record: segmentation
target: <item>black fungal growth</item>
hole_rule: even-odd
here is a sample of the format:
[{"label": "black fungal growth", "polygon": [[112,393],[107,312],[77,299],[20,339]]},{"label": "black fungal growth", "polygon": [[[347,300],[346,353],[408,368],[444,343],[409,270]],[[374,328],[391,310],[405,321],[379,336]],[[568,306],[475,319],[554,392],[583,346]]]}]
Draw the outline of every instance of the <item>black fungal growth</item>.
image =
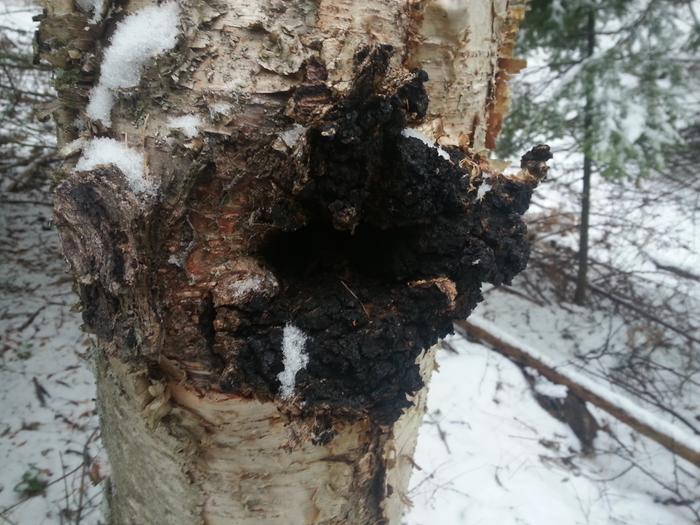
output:
[{"label": "black fungal growth", "polygon": [[[124,175],[115,167],[68,175],[56,191],[56,217],[66,254],[80,287],[85,325],[100,337],[112,355],[156,368],[167,363],[167,373],[202,392],[219,389],[237,395],[279,400],[284,327],[291,323],[305,334],[308,364],[296,373],[294,395],[280,406],[314,417],[316,440],[332,438],[332,421],[369,415],[382,424],[394,422],[422,382],[416,357],[452,330],[452,320],[467,317],[481,299],[481,284],[506,284],[526,266],[529,250],[523,219],[534,187],[545,177],[549,148],[540,145],[523,156],[521,175],[509,178],[488,171],[488,163],[465,148],[447,147],[445,152],[403,133],[405,128],[420,125],[428,113],[427,74],[419,70],[400,76],[390,66],[393,48],[381,45],[361,50],[355,55],[356,73],[350,91],[339,94],[326,85],[325,65],[315,59],[306,62],[304,80],[266,127],[250,118],[231,119],[231,135],[206,137],[200,148],[176,150],[177,169],[164,173],[159,200],[145,213],[143,201],[133,194]],[[279,146],[279,120],[290,115],[305,130],[293,146]],[[249,118],[260,113],[250,107]]]},{"label": "black fungal growth", "polygon": [[428,76],[420,70],[398,83],[385,80],[391,50],[383,46],[357,54],[358,72],[353,90],[306,131],[307,170],[279,183],[290,188],[285,200],[272,205],[269,218],[275,225],[255,254],[279,281],[279,294],[261,310],[243,312],[234,332],[244,342],[220,381],[224,390],[276,393],[279,387],[278,373],[282,370],[282,328],[290,322],[307,335],[308,366],[297,373],[295,393],[306,409],[321,413],[369,414],[384,424],[393,422],[408,404],[406,396],[423,386],[415,360],[420,352],[452,332],[452,319],[467,317],[481,299],[482,282],[507,283],[526,266],[529,249],[521,216],[527,207],[535,181],[510,180],[495,174],[490,181],[492,188],[482,199],[476,199],[481,176],[474,181],[460,164],[467,153],[449,147],[449,160],[419,139],[403,136],[402,130],[425,117],[429,99],[423,86]]},{"label": "black fungal growth", "polygon": [[[176,492],[188,495],[172,512],[184,523],[224,514],[274,516],[285,505],[270,494],[253,502],[236,495],[235,485],[290,473],[283,463],[274,469],[259,461],[222,476],[218,469],[231,452],[245,453],[234,441],[261,439],[260,450],[286,436],[296,468],[316,472],[317,459],[340,464],[343,479],[333,494],[317,494],[331,504],[304,512],[314,522],[382,524],[400,510],[403,469],[395,466],[389,450],[395,441],[391,426],[411,403],[410,396],[424,385],[416,358],[453,330],[452,320],[466,318],[482,298],[482,283],[506,284],[527,265],[529,247],[522,218],[534,188],[545,175],[549,148],[536,147],[523,158],[523,173],[511,179],[490,172],[488,162],[462,144],[440,149],[403,131],[429,123],[428,73],[406,68],[419,36],[412,30],[421,23],[422,2],[400,11],[404,40],[399,57],[389,45],[366,46],[355,53],[353,79],[346,77],[345,51],[331,60],[344,62],[329,73],[326,68],[328,24],[315,18],[314,5],[277,2],[265,8],[275,27],[255,22],[223,32],[218,47],[193,45],[193,31],[217,35],[221,17],[183,8],[181,48],[147,71],[136,96],[117,105],[113,132],[95,123],[89,132],[113,137],[144,152],[144,175],[155,191],[141,194],[117,162],[81,171],[62,166],[54,204],[56,223],[81,301],[84,325],[100,339],[95,354],[105,428],[115,430],[104,438],[115,461],[115,521],[150,522],[151,507],[131,508],[145,494],[138,480],[148,478],[151,466],[118,459],[145,435],[144,447],[163,458],[162,475],[173,474],[162,490],[148,490],[148,496]],[[60,11],[39,27],[40,57],[78,79],[58,84],[59,102],[55,112],[59,126],[79,113],[94,70],[95,56],[120,17],[116,9],[104,24],[85,24],[84,14]],[[206,112],[210,103],[224,103],[231,109],[191,137],[165,137],[141,118],[151,108],[161,117],[180,108]],[[189,88],[190,81],[201,72],[218,83],[237,54],[246,55],[241,76],[251,79],[232,93]],[[502,82],[516,61],[503,56],[504,71],[494,77],[491,101],[484,102],[489,140],[498,127],[504,96]],[[293,389],[289,389],[285,334],[303,333],[302,366],[294,366]],[[505,55],[515,29],[512,21],[502,20],[492,43]],[[355,442],[313,450],[306,445],[330,443],[341,430]],[[256,71],[254,47],[246,51],[246,37],[261,44],[261,71]],[[298,46],[304,55],[302,64],[279,62]],[[369,34],[339,40],[373,42],[377,33],[368,27]],[[289,34],[280,33],[295,19],[301,24]],[[145,427],[136,435],[129,435],[132,422]],[[269,426],[269,436],[245,430]],[[71,125],[58,138],[75,138]],[[142,133],[120,136],[137,124]],[[73,58],[76,41],[83,58]],[[366,8],[362,19],[377,18]]]}]

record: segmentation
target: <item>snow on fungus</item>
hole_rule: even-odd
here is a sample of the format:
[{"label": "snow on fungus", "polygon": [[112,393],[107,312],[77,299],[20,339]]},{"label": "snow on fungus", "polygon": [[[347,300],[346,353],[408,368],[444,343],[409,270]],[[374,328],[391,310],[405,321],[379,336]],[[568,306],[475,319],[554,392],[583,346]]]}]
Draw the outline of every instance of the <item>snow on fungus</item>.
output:
[{"label": "snow on fungus", "polygon": [[487,179],[484,179],[482,183],[479,187],[477,191],[476,199],[477,201],[481,201],[486,194],[491,190],[492,186]]},{"label": "snow on fungus", "polygon": [[144,154],[131,148],[116,140],[109,138],[93,138],[83,149],[82,154],[75,167],[75,171],[89,171],[101,165],[114,165],[124,174],[129,185],[134,193],[154,195],[155,190],[153,183],[144,177]]},{"label": "snow on fungus", "polygon": [[281,384],[280,391],[280,396],[285,399],[289,398],[293,395],[296,375],[296,373],[307,366],[309,358],[304,349],[308,338],[300,329],[287,322],[283,330],[283,338],[282,345],[284,369],[278,374],[278,378]]},{"label": "snow on fungus", "polygon": [[428,146],[437,150],[439,156],[446,160],[450,160],[450,156],[445,150],[438,146],[436,146],[434,142],[432,144],[429,140],[423,133],[416,129],[412,128],[406,128],[402,130],[401,135],[408,138],[415,138],[421,141]]},{"label": "snow on fungus", "polygon": [[114,101],[114,91],[123,88],[135,87],[139,84],[143,68],[149,60],[175,47],[178,34],[179,8],[176,2],[170,2],[159,5],[148,6],[130,15],[118,24],[112,37],[110,46],[105,51],[100,71],[100,77],[97,85],[91,90],[90,99],[86,109],[88,117],[95,121],[100,121],[107,126],[111,125],[111,111]]},{"label": "snow on fungus", "polygon": [[193,138],[197,136],[199,132],[199,129],[202,125],[202,119],[196,115],[189,114],[177,117],[171,117],[168,121],[168,126],[173,129],[178,129],[188,138]]}]

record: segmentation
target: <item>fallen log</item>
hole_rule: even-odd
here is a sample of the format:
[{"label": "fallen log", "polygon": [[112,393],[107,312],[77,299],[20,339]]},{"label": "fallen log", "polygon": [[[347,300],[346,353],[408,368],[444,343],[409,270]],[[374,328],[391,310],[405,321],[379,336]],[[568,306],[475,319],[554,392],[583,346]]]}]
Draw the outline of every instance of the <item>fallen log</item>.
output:
[{"label": "fallen log", "polygon": [[643,435],[651,439],[668,450],[700,468],[700,437],[694,436],[663,420],[647,410],[635,404],[630,400],[612,391],[574,370],[563,370],[540,353],[499,330],[493,323],[472,315],[468,321],[460,320],[454,323],[455,328],[459,333],[482,342],[501,354],[522,365],[532,367],[548,380],[565,386],[582,399],[593,404]]}]

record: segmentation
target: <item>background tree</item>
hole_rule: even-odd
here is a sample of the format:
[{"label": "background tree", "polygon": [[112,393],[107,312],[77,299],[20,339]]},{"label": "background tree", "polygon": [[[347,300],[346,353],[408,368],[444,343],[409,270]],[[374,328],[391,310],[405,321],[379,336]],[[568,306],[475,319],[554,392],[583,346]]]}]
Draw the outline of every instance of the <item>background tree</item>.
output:
[{"label": "background tree", "polygon": [[55,140],[50,123],[46,117],[39,121],[34,117],[42,116],[41,106],[50,102],[53,97],[50,81],[50,69],[45,65],[34,64],[31,50],[32,32],[12,26],[1,26],[0,33],[0,171],[3,175],[0,183],[5,190],[13,192],[35,185],[49,171],[49,167],[58,160],[55,149]]},{"label": "background tree", "polygon": [[582,170],[582,181],[577,280],[573,300],[580,304],[584,301],[587,282],[591,179],[594,172],[609,178],[633,178],[667,170],[670,152],[689,151],[688,134],[680,132],[697,121],[698,101],[693,92],[698,36],[698,19],[692,2],[608,0],[583,0],[563,3],[555,0],[536,0],[531,2],[519,39],[519,50],[526,55],[532,67],[517,83],[514,104],[499,144],[501,154],[508,157],[534,139],[560,140],[559,149],[579,153],[578,168]]},{"label": "background tree", "polygon": [[115,523],[398,524],[432,361],[431,345],[452,329],[451,319],[467,316],[481,298],[481,282],[505,283],[524,267],[529,251],[522,218],[534,186],[545,175],[549,148],[537,147],[523,158],[523,172],[510,179],[493,172],[479,153],[497,134],[506,97],[503,82],[517,63],[510,55],[515,28],[522,12],[503,0],[400,2],[378,0],[366,2],[257,0],[249,2],[118,3],[49,1],[37,38],[38,54],[56,70],[58,140],[67,161],[55,196],[56,223],[80,294],[85,325],[101,342],[95,356],[103,439],[112,463],[111,520]]}]

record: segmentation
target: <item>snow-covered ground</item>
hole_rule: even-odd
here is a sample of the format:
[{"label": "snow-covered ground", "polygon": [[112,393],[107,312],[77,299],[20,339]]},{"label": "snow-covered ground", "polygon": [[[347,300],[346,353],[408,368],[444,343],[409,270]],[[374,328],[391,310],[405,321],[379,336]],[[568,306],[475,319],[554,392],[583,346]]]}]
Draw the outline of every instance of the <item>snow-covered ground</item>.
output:
[{"label": "snow-covered ground", "polygon": [[99,455],[101,449],[94,399],[94,379],[83,356],[87,349],[87,338],[80,332],[80,314],[71,309],[76,302],[59,249],[57,235],[50,222],[51,209],[44,193],[3,194],[0,203],[0,462],[0,516],[3,522],[27,525],[74,523],[77,509],[83,507],[83,523],[95,523],[101,488],[93,486],[91,478],[97,481],[102,476]]},{"label": "snow-covered ground", "polygon": [[[602,413],[595,414],[625,446],[636,450],[632,460],[626,459],[617,442],[602,432],[595,444],[595,452],[587,457],[578,454],[579,444],[571,429],[551,416],[537,404],[520,369],[506,358],[478,344],[470,343],[459,336],[446,341],[455,352],[440,352],[438,361],[441,368],[433,377],[425,422],[421,429],[415,460],[418,469],[414,472],[409,495],[414,505],[406,520],[409,525],[455,524],[516,525],[590,525],[621,524],[676,525],[694,523],[694,517],[678,507],[661,504],[657,501],[673,497],[655,478],[663,481],[674,461],[670,454],[657,445],[638,436]],[[630,461],[639,462],[640,468],[634,467]],[[693,489],[697,495],[697,478]]]},{"label": "snow-covered ground", "polygon": [[[538,405],[521,369],[504,356],[457,336],[444,341],[454,352],[439,353],[440,369],[433,378],[425,423],[422,428],[415,460],[419,468],[412,478],[411,496],[415,505],[408,517],[408,525],[425,525],[436,523],[560,524],[665,524],[700,523],[700,470],[588,403],[588,407],[600,426],[591,454],[580,454],[580,444],[569,426],[555,419]],[[567,370],[623,398],[620,404],[629,403],[649,413],[647,417],[660,428],[677,428],[700,450],[700,437],[664,407],[683,415],[697,429],[700,412],[697,373],[681,384],[673,369],[684,371],[677,347],[657,356],[673,370],[665,375],[648,374],[654,382],[652,390],[665,403],[660,407],[620,386],[615,379],[620,355],[634,352],[627,337],[634,327],[608,309],[582,308],[571,304],[543,303],[541,298],[532,295],[527,283],[538,279],[546,289],[546,279],[534,269],[528,269],[509,289],[487,289],[484,302],[473,312],[472,319],[502,339],[518,340],[521,346],[529,347],[565,374]],[[537,391],[556,397],[562,394],[548,386]]]}]

